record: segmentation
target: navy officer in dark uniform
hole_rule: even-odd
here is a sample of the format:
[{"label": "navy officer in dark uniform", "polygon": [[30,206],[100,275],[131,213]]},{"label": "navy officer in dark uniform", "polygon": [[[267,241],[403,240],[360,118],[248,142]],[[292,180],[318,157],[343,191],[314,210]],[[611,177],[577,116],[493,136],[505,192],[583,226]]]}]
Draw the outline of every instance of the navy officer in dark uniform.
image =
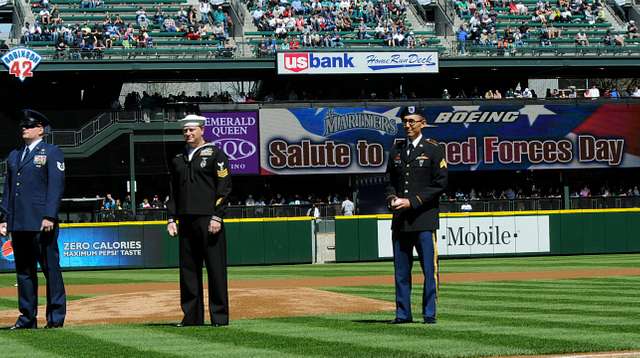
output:
[{"label": "navy officer in dark uniform", "polygon": [[393,213],[392,228],[392,239],[394,258],[396,305],[396,318],[390,323],[397,324],[413,322],[410,299],[412,283],[411,272],[413,264],[413,248],[417,251],[424,276],[422,316],[424,323],[432,324],[436,322],[436,306],[438,283],[438,268],[436,232],[439,226],[439,197],[446,187],[448,178],[447,165],[442,148],[437,141],[423,137],[422,129],[428,127],[424,111],[415,107],[404,107],[400,115],[408,139],[396,143],[390,151],[386,175],[386,198],[388,206]]},{"label": "navy officer in dark uniform", "polygon": [[185,316],[179,326],[204,325],[204,310],[202,264],[206,265],[208,276],[209,310],[212,326],[228,326],[229,318],[227,279],[227,248],[223,221],[224,207],[231,190],[231,179],[227,158],[223,151],[212,144],[203,141],[205,117],[190,115],[181,120],[186,145],[184,150],[172,159],[170,169],[170,198],[168,205],[169,222],[167,229],[171,236],[180,235],[179,247],[181,307]]},{"label": "navy officer in dark uniform", "polygon": [[0,235],[11,233],[17,277],[20,315],[17,321],[10,329],[37,328],[37,295],[38,289],[37,264],[39,264],[46,279],[47,302],[46,307],[46,328],[63,327],[66,313],[66,295],[59,263],[58,232],[58,212],[64,188],[64,175],[65,167],[63,154],[58,147],[44,142],[43,138],[49,130],[49,122],[45,116],[33,110],[22,110],[20,114],[20,127],[24,146],[11,152],[7,161],[7,175],[0,210]]}]

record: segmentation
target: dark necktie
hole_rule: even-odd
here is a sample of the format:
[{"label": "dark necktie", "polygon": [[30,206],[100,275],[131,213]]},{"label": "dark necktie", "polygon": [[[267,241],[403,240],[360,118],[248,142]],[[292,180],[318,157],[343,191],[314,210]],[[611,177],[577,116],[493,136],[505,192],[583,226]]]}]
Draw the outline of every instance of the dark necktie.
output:
[{"label": "dark necktie", "polygon": [[412,143],[408,143],[410,144],[407,147],[407,157],[410,157],[414,149],[414,147]]},{"label": "dark necktie", "polygon": [[23,163],[29,155],[30,151],[29,147],[27,146],[24,151],[23,157],[21,159],[21,163]]}]

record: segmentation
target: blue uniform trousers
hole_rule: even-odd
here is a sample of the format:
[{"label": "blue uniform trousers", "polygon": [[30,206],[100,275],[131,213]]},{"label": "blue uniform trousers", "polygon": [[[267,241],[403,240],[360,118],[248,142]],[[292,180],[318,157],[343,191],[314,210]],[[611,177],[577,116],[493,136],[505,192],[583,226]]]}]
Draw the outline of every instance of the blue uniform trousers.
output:
[{"label": "blue uniform trousers", "polygon": [[436,318],[436,307],[438,280],[438,276],[437,245],[432,231],[410,232],[400,232],[394,231],[392,236],[394,259],[396,302],[396,318],[404,320],[412,320],[411,301],[411,297],[412,279],[411,274],[413,263],[413,248],[416,248],[424,276],[422,311],[423,319],[430,320]]},{"label": "blue uniform trousers", "polygon": [[59,262],[59,250],[57,241],[58,233],[58,226],[51,232],[20,231],[12,232],[12,243],[14,254],[18,286],[20,316],[17,323],[25,327],[31,327],[36,325],[38,290],[37,263],[39,264],[46,279],[46,295],[47,299],[46,312],[46,319],[49,324],[63,325],[66,313],[66,295]]}]

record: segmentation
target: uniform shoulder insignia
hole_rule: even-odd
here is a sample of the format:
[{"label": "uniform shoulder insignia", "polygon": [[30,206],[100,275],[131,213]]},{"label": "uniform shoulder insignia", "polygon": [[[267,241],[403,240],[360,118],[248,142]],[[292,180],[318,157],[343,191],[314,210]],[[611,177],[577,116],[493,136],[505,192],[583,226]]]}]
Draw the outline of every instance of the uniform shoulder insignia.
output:
[{"label": "uniform shoulder insignia", "polygon": [[425,141],[430,144],[438,146],[439,144],[439,142],[434,139],[430,138],[427,138]]}]

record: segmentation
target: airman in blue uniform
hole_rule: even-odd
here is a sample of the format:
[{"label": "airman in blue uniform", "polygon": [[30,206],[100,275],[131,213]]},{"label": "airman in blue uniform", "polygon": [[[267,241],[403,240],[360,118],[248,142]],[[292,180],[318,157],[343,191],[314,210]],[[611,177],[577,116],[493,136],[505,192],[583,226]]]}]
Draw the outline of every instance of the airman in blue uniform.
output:
[{"label": "airman in blue uniform", "polygon": [[45,143],[43,139],[49,128],[49,121],[43,114],[30,110],[22,110],[20,114],[20,127],[24,145],[10,153],[7,162],[7,174],[0,209],[0,235],[4,236],[11,233],[17,277],[20,315],[11,329],[20,329],[37,328],[37,298],[38,288],[37,267],[38,263],[46,279],[47,304],[46,311],[47,328],[63,327],[66,313],[66,295],[59,262],[58,233],[58,212],[64,188],[64,175],[65,167],[63,154],[57,146]]},{"label": "airman in blue uniform", "polygon": [[398,143],[390,150],[386,175],[386,203],[393,213],[392,226],[392,239],[394,259],[396,301],[396,318],[389,323],[398,324],[413,322],[410,299],[412,283],[411,273],[413,262],[413,248],[417,251],[424,276],[422,316],[424,323],[431,324],[436,323],[436,305],[438,281],[438,259],[436,238],[435,233],[439,226],[439,197],[446,187],[448,179],[447,165],[442,148],[437,141],[423,137],[422,129],[428,126],[424,110],[413,107],[405,107],[400,114],[407,137],[406,141]]}]

